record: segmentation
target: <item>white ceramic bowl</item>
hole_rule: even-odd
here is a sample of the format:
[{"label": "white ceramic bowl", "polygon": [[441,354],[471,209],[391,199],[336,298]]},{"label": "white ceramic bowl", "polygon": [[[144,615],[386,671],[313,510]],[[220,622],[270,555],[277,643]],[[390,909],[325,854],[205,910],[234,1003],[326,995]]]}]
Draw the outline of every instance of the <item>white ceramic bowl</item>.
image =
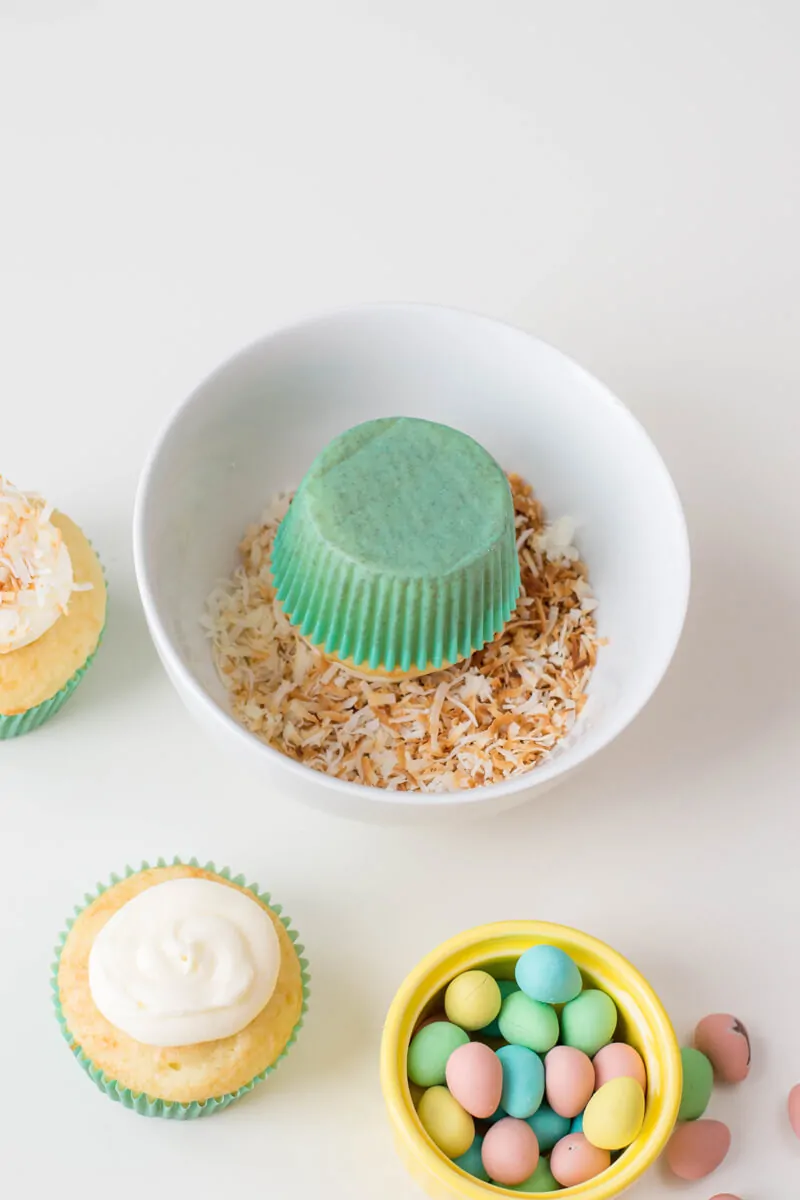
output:
[{"label": "white ceramic bowl", "polygon": [[[274,332],[224,364],[182,404],[159,439],[141,477],[134,520],[135,563],[144,609],[157,650],[178,692],[204,727],[226,739],[230,750],[248,757],[268,785],[327,811],[387,821],[507,809],[565,775],[613,740],[639,712],[659,683],[676,648],[687,606],[690,573],[687,533],[678,496],[659,454],[636,420],[606,388],[560,352],[518,329],[470,313],[417,305],[373,305],[326,315]],[[526,777],[452,794],[393,793],[338,781],[294,763],[250,734],[231,717],[199,620],[212,585],[234,568],[238,540],[275,492],[296,486],[315,456],[335,434],[362,421],[391,414],[427,417],[456,427],[476,437],[506,469],[520,473],[533,484],[551,519],[567,513],[579,523],[577,540],[598,599],[597,624],[609,643],[599,656],[586,709],[568,743]]]}]

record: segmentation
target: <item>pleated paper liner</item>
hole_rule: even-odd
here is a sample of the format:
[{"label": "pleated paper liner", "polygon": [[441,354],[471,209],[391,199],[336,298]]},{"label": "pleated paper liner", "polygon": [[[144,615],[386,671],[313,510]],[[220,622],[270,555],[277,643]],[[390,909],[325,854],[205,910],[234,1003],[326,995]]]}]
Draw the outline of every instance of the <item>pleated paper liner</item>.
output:
[{"label": "pleated paper liner", "polygon": [[485,555],[437,580],[392,576],[368,572],[326,545],[317,535],[313,522],[304,518],[300,491],[278,529],[272,561],[277,596],[287,616],[302,636],[329,656],[388,672],[431,671],[470,656],[502,630],[514,611],[520,590],[519,561],[515,543],[513,506],[509,492],[508,528]]},{"label": "pleated paper liner", "polygon": [[[63,1035],[78,1062],[96,1084],[109,1098],[142,1115],[172,1119],[187,1120],[210,1115],[226,1108],[249,1092],[276,1070],[296,1040],[308,1009],[309,983],[308,961],[302,956],[304,948],[297,940],[299,935],[291,926],[290,918],[282,914],[282,907],[272,902],[270,894],[259,892],[256,884],[247,884],[243,875],[232,876],[228,866],[218,870],[212,861],[202,865],[195,857],[186,862],[177,856],[169,863],[161,857],[156,861],[155,867],[180,866],[185,865],[204,869],[249,890],[263,902],[279,917],[297,953],[301,971],[302,993],[301,1013],[283,1050],[273,1063],[237,1090],[199,1102],[183,1103],[163,1100],[124,1087],[95,1065],[76,1042],[67,1025],[59,996],[58,977],[61,954],[68,934],[76,917],[102,893],[121,881],[121,877],[112,873],[109,885],[97,884],[95,893],[85,895],[83,904],[75,907],[75,916],[67,920],[65,930],[60,934],[55,951],[51,982],[55,1012]],[[144,861],[138,869],[126,865],[124,879],[152,867]]]}]

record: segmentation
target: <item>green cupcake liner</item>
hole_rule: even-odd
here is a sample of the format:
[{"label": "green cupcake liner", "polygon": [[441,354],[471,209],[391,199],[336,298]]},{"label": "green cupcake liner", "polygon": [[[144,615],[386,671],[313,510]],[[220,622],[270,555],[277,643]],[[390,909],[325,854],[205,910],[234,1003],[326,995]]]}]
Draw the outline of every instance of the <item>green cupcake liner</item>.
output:
[{"label": "green cupcake liner", "polygon": [[54,1008],[61,1032],[79,1063],[99,1088],[113,1100],[142,1115],[170,1119],[187,1120],[210,1115],[224,1109],[245,1095],[274,1072],[298,1037],[308,1006],[310,978],[307,961],[302,955],[305,948],[298,941],[298,933],[291,928],[290,918],[282,915],[282,906],[273,903],[270,894],[259,892],[257,884],[247,884],[243,875],[232,876],[229,867],[217,869],[212,861],[202,864],[194,857],[186,862],[176,855],[170,863],[160,857],[154,866],[187,865],[204,869],[249,890],[263,902],[278,916],[297,952],[301,970],[302,1004],[300,1016],[283,1050],[274,1063],[237,1090],[200,1102],[183,1103],[163,1100],[124,1087],[95,1065],[76,1042],[67,1025],[59,996],[58,974],[62,950],[76,917],[101,894],[123,879],[152,868],[145,860],[138,869],[126,866],[123,878],[112,873],[109,885],[98,883],[94,894],[86,893],[83,904],[75,906],[74,917],[67,920],[65,930],[60,935],[54,951],[55,957],[51,972]]},{"label": "green cupcake liner", "polygon": [[[326,653],[372,670],[427,672],[467,657],[503,630],[519,598],[520,578],[513,503],[508,483],[499,465],[470,437],[433,423],[402,418],[372,421],[340,435],[320,455],[303,480],[277,532],[271,561],[278,602],[301,635]],[[453,499],[443,506],[442,493]]]},{"label": "green cupcake liner", "polygon": [[105,629],[104,625],[93,652],[63,687],[47,700],[23,713],[12,715],[0,715],[0,741],[24,735],[42,726],[59,711],[77,688],[94,660],[101,643]]}]

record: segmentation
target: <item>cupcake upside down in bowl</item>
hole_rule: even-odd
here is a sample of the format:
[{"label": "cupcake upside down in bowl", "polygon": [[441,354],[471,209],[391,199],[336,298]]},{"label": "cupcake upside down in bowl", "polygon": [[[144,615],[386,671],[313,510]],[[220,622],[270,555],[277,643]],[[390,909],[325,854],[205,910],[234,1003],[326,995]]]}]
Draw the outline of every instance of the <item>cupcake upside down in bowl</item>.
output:
[{"label": "cupcake upside down in bowl", "polygon": [[[279,331],[234,358],[197,389],[172,418],[145,466],[137,498],[133,537],[137,577],[150,630],[167,673],[200,723],[251,764],[264,785],[333,813],[383,821],[416,820],[506,809],[563,777],[615,738],[649,699],[669,663],[682,627],[688,595],[688,543],[679,501],[659,455],[635,420],[607,390],[559,352],[519,330],[470,314],[423,306],[385,305],[340,312]],[[514,519],[522,583],[517,610],[507,619],[500,529],[476,500],[492,471],[509,477],[505,495]],[[368,473],[360,470],[350,509],[329,468],[334,447],[377,425]],[[406,573],[419,602],[404,607],[414,661],[403,662],[404,640],[391,632],[394,590],[386,578]],[[430,467],[422,473],[406,436],[415,421],[447,429],[444,449],[429,430],[420,449]],[[446,539],[432,538],[418,560],[403,539],[420,529],[424,505]],[[493,641],[458,636],[466,599],[486,616],[482,631]],[[383,734],[405,722],[406,732],[422,727],[424,746],[387,744]],[[316,721],[346,724],[349,701],[355,706],[341,748]],[[402,509],[389,516],[390,490],[417,509],[404,525]],[[510,677],[506,658],[528,644],[524,671]],[[458,463],[457,438],[480,449],[466,469]],[[389,687],[350,675],[335,675],[342,661],[359,674],[388,677]],[[274,581],[270,573],[273,545],[291,552]],[[453,750],[455,764],[431,775],[426,763]],[[446,653],[448,628],[457,653],[474,651],[466,669]],[[443,586],[445,578],[464,567],[467,590]],[[458,526],[458,513],[475,523],[474,547]],[[241,642],[268,627],[271,639],[247,649]],[[391,655],[400,653],[401,683],[392,677]],[[375,454],[378,443],[391,469],[383,476]],[[561,616],[582,621],[570,648],[570,623]],[[303,640],[330,656],[330,669]],[[525,643],[533,625],[545,641]],[[588,688],[584,668],[597,653]],[[435,669],[415,684],[407,674]],[[566,659],[583,678],[567,678]],[[496,637],[493,612],[506,621]],[[554,711],[561,725],[545,728]]]}]

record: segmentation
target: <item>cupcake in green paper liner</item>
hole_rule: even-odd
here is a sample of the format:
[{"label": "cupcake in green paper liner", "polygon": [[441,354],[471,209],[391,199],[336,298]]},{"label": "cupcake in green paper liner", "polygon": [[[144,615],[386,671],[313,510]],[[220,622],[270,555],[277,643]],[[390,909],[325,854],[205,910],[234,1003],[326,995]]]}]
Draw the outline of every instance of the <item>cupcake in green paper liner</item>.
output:
[{"label": "cupcake in green paper liner", "polygon": [[145,1115],[184,1119],[207,1115],[229,1106],[273,1072],[296,1038],[308,1005],[308,967],[289,921],[269,897],[225,868],[160,859],[154,868],[145,863],[87,897],[59,941],[53,971],[54,1004],[62,1032],[81,1065],[106,1095]]},{"label": "cupcake in green paper liner", "polygon": [[15,737],[37,728],[57,712],[78,686],[95,654],[103,632],[106,613],[106,587],[101,564],[85,535],[68,517],[55,512],[38,497],[23,495],[0,476],[0,739]]},{"label": "cupcake in green paper liner", "polygon": [[386,418],[364,423],[340,435],[319,455],[304,478],[275,538],[272,566],[278,601],[300,635],[326,655],[364,674],[389,678],[409,677],[452,665],[486,644],[502,629],[516,607],[520,586],[513,503],[507,478],[495,460],[470,437],[449,427],[418,419]]}]

